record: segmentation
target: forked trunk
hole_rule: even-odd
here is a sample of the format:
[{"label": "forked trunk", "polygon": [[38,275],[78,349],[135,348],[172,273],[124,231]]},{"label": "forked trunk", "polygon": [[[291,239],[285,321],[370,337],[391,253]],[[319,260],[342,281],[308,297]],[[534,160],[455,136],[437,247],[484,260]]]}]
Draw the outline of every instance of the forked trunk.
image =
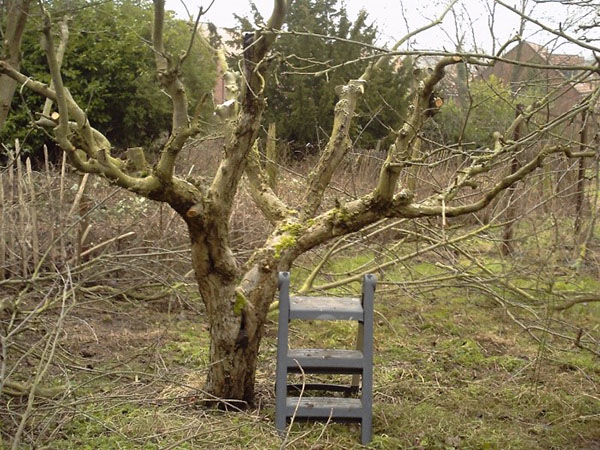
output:
[{"label": "forked trunk", "polygon": [[[214,403],[223,408],[243,408],[254,405],[254,389],[257,359],[268,308],[276,289],[276,282],[245,283],[242,291],[240,277],[221,265],[215,266],[215,252],[222,250],[218,246],[206,244],[215,242],[209,237],[200,235],[192,236],[192,260],[200,293],[206,308],[207,319],[210,329],[210,362],[205,389],[209,396],[207,403]],[[266,272],[266,280],[276,279],[275,275]],[[220,262],[228,257],[221,255]]]}]

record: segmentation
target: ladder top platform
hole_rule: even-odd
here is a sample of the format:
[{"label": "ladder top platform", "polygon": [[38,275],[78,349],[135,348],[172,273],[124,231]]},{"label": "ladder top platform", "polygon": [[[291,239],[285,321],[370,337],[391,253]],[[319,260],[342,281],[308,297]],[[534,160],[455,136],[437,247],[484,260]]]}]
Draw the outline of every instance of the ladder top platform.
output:
[{"label": "ladder top platform", "polygon": [[347,320],[362,321],[364,318],[364,311],[360,298],[340,297],[307,297],[297,296],[290,298],[290,310],[289,319],[316,320]]}]

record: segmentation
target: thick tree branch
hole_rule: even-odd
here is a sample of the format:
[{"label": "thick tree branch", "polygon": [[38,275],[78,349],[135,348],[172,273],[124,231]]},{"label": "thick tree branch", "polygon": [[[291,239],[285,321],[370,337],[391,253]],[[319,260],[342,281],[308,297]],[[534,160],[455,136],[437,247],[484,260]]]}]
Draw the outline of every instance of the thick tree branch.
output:
[{"label": "thick tree branch", "polygon": [[554,306],[553,309],[559,311],[563,311],[568,309],[578,304],[596,302],[600,302],[600,295],[596,294],[581,294],[575,296],[566,302],[562,304]]},{"label": "thick tree branch", "polygon": [[[364,92],[366,83],[371,79],[373,73],[381,68],[391,58],[391,54],[379,56],[377,62],[369,65],[358,79],[349,81],[346,85],[336,88],[339,98],[335,108],[333,128],[327,145],[315,169],[309,174],[308,185],[305,195],[305,204],[300,217],[304,220],[315,215],[321,204],[324,193],[337,167],[351,147],[348,137],[350,128],[358,101]],[[397,42],[391,49],[391,53],[395,52],[398,48],[414,36],[440,24],[458,0],[452,0],[438,18],[406,35]],[[432,81],[434,86],[440,80]],[[392,199],[393,191],[388,199]]]},{"label": "thick tree branch", "polygon": [[[20,48],[31,1],[29,0],[6,0],[5,6],[7,10],[5,19],[6,29],[3,38],[2,49],[0,55],[0,60],[6,61],[10,65],[16,70],[20,69],[21,55]],[[5,75],[0,75],[0,129],[1,131],[8,115],[16,87],[16,82],[11,78]]]},{"label": "thick tree branch", "polygon": [[[124,188],[148,198],[169,203],[179,212],[183,214],[194,204],[201,200],[201,192],[189,183],[174,177],[170,186],[164,187],[155,175],[147,175],[140,177],[130,175],[125,172],[125,163],[109,155],[110,144],[103,134],[91,127],[85,114],[72,98],[64,86],[60,83],[63,89],[62,102],[64,110],[66,102],[67,117],[72,116],[76,121],[67,121],[67,139],[62,141],[61,148],[66,151],[70,161],[77,169],[83,172],[102,175],[116,184]],[[45,84],[31,79],[17,71],[4,61],[0,61],[0,73],[8,76],[24,87],[60,105],[56,91],[50,88]],[[84,151],[77,148],[68,138],[73,135],[79,135],[84,146]],[[55,122],[49,121],[55,126]]]},{"label": "thick tree branch", "polygon": [[169,65],[165,50],[163,36],[165,12],[164,10],[165,4],[165,0],[154,0],[154,19],[152,36],[156,67],[158,72],[166,73],[168,69]]},{"label": "thick tree branch", "polygon": [[334,110],[334,122],[330,138],[325,149],[322,154],[316,167],[308,176],[308,186],[304,196],[304,206],[302,210],[302,220],[315,215],[322,201],[323,195],[336,169],[351,146],[348,136],[358,100],[364,90],[365,81],[359,80],[352,80],[347,84],[336,88],[339,98]]},{"label": "thick tree branch", "polygon": [[276,123],[270,123],[268,129],[265,150],[266,163],[265,164],[265,170],[268,184],[273,191],[277,185],[279,169],[277,165],[278,157],[276,131]]},{"label": "thick tree branch", "polygon": [[[214,209],[213,213],[221,220],[228,220],[239,182],[246,168],[248,156],[257,137],[261,119],[265,106],[263,94],[267,65],[265,58],[267,52],[274,41],[275,35],[264,36],[259,30],[252,35],[247,34],[244,39],[244,64],[243,68],[240,110],[237,120],[233,125],[233,130],[225,145],[224,156],[209,191],[209,198]],[[283,24],[288,4],[287,0],[275,0],[273,12],[268,23],[269,28],[280,28]]]},{"label": "thick tree branch", "polygon": [[56,101],[59,114],[58,123],[58,127],[54,130],[60,146],[70,153],[74,153],[75,148],[68,139],[69,129],[69,112],[67,104],[67,98],[54,45],[51,30],[51,22],[49,13],[44,10],[44,20],[42,45],[44,49],[50,72],[52,82],[55,88],[56,96]]},{"label": "thick tree branch", "polygon": [[[274,0],[274,7],[271,15],[266,25],[266,29],[271,30],[278,30],[283,26],[290,0]],[[269,50],[276,38],[276,35],[272,33],[260,33],[261,38],[259,40],[257,35],[255,35],[257,42],[256,54],[257,60],[261,60]]]},{"label": "thick tree branch", "polygon": [[290,211],[288,207],[275,193],[270,186],[267,178],[260,165],[258,150],[257,140],[252,151],[249,156],[249,160],[246,167],[246,173],[250,186],[250,190],[253,200],[260,209],[272,225],[284,219],[289,215]]},{"label": "thick tree branch", "polygon": [[173,178],[175,170],[175,164],[178,156],[182,148],[189,138],[198,132],[198,127],[186,127],[178,129],[172,133],[166,144],[163,146],[159,160],[155,167],[154,172],[156,176],[163,184],[167,184],[171,182]]},{"label": "thick tree branch", "polygon": [[[543,164],[544,159],[551,154],[561,152],[570,153],[569,146],[556,145],[543,148],[527,163],[513,173],[503,178],[484,194],[481,199],[470,204],[455,206],[449,206],[444,203],[440,204],[432,203],[413,203],[411,191],[403,191],[393,197],[390,202],[381,202],[376,193],[371,194],[337,208],[331,210],[316,217],[313,224],[299,237],[294,247],[290,252],[296,256],[309,250],[333,238],[362,228],[382,218],[387,217],[415,218],[429,216],[437,216],[454,217],[479,211],[488,205],[500,193],[524,178]],[[579,152],[571,152],[572,157],[579,157]],[[590,151],[584,156],[591,156],[596,153]],[[588,105],[583,105],[579,108],[584,108]]]},{"label": "thick tree branch", "polygon": [[388,204],[383,206],[374,199],[372,193],[323,213],[307,222],[310,226],[299,236],[294,246],[290,251],[295,258],[317,246],[322,244],[333,238],[359,230],[385,217],[402,217],[404,209],[412,202],[412,194],[407,191],[402,191]]},{"label": "thick tree branch", "polygon": [[[59,69],[62,65],[62,63],[66,49],[69,37],[69,23],[70,17],[66,15],[59,23],[59,40],[58,45],[56,51],[56,58]],[[47,97],[42,111],[42,117],[49,117],[51,113],[53,101]],[[54,90],[54,85],[52,81],[49,88]]]},{"label": "thick tree branch", "polygon": [[48,87],[48,85],[32,79],[24,75],[13,67],[8,63],[4,61],[0,61],[0,73],[4,74],[16,81],[21,85],[44,97],[49,98],[56,102],[56,92]]},{"label": "thick tree branch", "polygon": [[481,200],[468,205],[449,207],[442,205],[413,203],[411,191],[403,191],[393,197],[391,201],[382,203],[377,197],[371,194],[324,213],[316,217],[312,225],[298,238],[297,242],[290,252],[297,256],[335,237],[356,231],[385,217],[414,218],[429,216],[440,216],[453,217],[478,211],[486,206],[501,192],[527,175],[540,166],[545,156],[551,153],[563,151],[563,147],[551,147],[540,151],[537,156],[510,176],[504,178],[485,194]]},{"label": "thick tree branch", "polygon": [[[265,57],[274,38],[265,39],[260,31],[244,36],[242,87],[240,95],[239,112],[235,120],[225,124],[228,130],[223,157],[205,199],[195,205],[187,212],[188,224],[192,238],[192,257],[197,278],[202,280],[206,279],[206,284],[212,286],[225,283],[231,284],[243,277],[237,262],[230,248],[229,223],[234,198],[237,192],[240,180],[246,170],[250,153],[257,137],[265,104],[263,96],[265,74],[267,67]],[[266,300],[245,298],[242,288],[231,293],[234,299],[239,296],[241,306],[235,310],[231,318],[231,307],[219,313],[226,303],[218,304],[209,299],[205,299],[212,324],[224,323],[223,334],[241,333],[245,336],[253,336],[255,330],[262,324],[262,319],[257,321],[257,311],[250,306]],[[284,0],[276,0],[273,14],[269,22],[269,27],[278,28],[282,26],[288,2]],[[258,287],[255,292],[261,292],[268,287],[274,288],[276,281],[269,272],[259,271],[259,278],[266,276],[271,282]],[[222,114],[224,120],[231,120],[229,109]],[[223,316],[213,320],[211,315]],[[215,294],[220,298],[221,294]]]},{"label": "thick tree branch", "polygon": [[413,102],[409,109],[410,117],[399,131],[395,141],[388,151],[388,154],[381,170],[378,184],[374,191],[374,198],[383,204],[392,200],[401,171],[414,156],[420,145],[419,133],[423,125],[429,117],[433,115],[442,104],[434,94],[434,87],[445,77],[445,68],[450,65],[459,63],[463,60],[457,56],[448,56],[441,59],[436,65],[431,73],[425,79],[418,82],[417,92],[415,93]]},{"label": "thick tree branch", "polygon": [[[155,172],[156,175],[164,185],[170,183],[173,177],[177,157],[187,139],[198,131],[195,125],[190,126],[188,115],[188,103],[184,85],[181,79],[181,66],[188,53],[177,56],[172,55],[165,49],[164,40],[165,0],[154,0],[153,44],[158,80],[170,96],[172,105],[172,126],[171,137],[162,150]],[[194,27],[193,33],[197,32]]]}]

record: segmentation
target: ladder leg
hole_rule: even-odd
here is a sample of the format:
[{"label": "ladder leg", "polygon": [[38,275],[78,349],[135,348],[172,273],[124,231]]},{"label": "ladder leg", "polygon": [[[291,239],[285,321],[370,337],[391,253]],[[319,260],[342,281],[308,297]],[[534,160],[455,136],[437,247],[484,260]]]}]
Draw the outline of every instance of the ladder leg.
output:
[{"label": "ladder leg", "polygon": [[361,442],[363,445],[367,445],[370,443],[372,436],[372,412],[368,411],[362,419],[361,424]]},{"label": "ladder leg", "polygon": [[363,281],[363,289],[362,300],[364,313],[363,330],[363,353],[364,363],[361,394],[362,399],[363,413],[361,428],[361,439],[363,444],[367,444],[371,441],[372,423],[372,411],[373,395],[372,391],[373,375],[373,309],[375,285],[376,281],[374,275],[366,275]]},{"label": "ladder leg", "polygon": [[[364,351],[364,327],[363,322],[359,322],[358,326],[358,330],[356,342],[356,349],[362,352]],[[358,392],[360,385],[361,378],[361,374],[354,374],[352,377],[351,386],[354,391]]]},{"label": "ladder leg", "polygon": [[371,439],[372,425],[372,365],[371,368],[366,368],[363,374],[362,391],[361,389],[362,396],[363,414],[361,422],[361,439],[363,446],[369,443]]},{"label": "ladder leg", "polygon": [[277,357],[276,380],[276,428],[281,433],[285,431],[286,427],[287,368],[286,363],[288,348],[289,306],[289,290],[290,278],[288,272],[283,272],[279,274],[279,309],[278,332]]}]

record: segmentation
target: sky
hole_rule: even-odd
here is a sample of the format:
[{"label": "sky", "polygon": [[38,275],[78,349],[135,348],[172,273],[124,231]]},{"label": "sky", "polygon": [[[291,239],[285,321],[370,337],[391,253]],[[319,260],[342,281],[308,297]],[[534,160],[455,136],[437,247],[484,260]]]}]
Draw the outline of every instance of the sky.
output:
[{"label": "sky", "polygon": [[[455,49],[457,32],[465,35],[466,46],[472,49],[474,45],[487,52],[491,52],[494,48],[488,21],[489,14],[486,6],[492,2],[482,0],[459,0],[455,8],[456,18],[451,14],[447,15],[442,26],[418,36],[410,45],[420,49]],[[413,0],[371,0],[367,9],[371,21],[376,23],[380,32],[379,44],[388,45],[396,41],[410,31],[419,28],[441,14],[449,0],[427,0],[417,2]],[[202,20],[214,23],[217,27],[232,27],[237,25],[232,13],[250,16],[249,0],[216,0]],[[570,20],[581,22],[581,10],[577,15],[575,10],[556,3],[536,4],[529,0],[529,9],[532,15],[550,25],[558,28],[558,21],[564,22]],[[496,47],[516,33],[519,27],[519,16],[496,4],[496,19],[493,27],[496,40]],[[211,0],[167,0],[167,8],[176,11],[179,16],[186,17],[186,10],[183,6],[184,1],[190,13],[196,14],[200,6],[207,7]],[[525,34],[525,38],[541,45],[557,46],[556,42],[550,42],[553,36],[546,32],[540,32],[532,26],[527,26]],[[349,18],[355,18],[361,8],[365,8],[365,0],[345,0]],[[264,17],[269,17],[273,4],[273,0],[255,0],[255,4]],[[572,45],[561,44],[558,52],[566,52],[588,55]],[[505,0],[508,4],[515,5],[521,0]]]}]

